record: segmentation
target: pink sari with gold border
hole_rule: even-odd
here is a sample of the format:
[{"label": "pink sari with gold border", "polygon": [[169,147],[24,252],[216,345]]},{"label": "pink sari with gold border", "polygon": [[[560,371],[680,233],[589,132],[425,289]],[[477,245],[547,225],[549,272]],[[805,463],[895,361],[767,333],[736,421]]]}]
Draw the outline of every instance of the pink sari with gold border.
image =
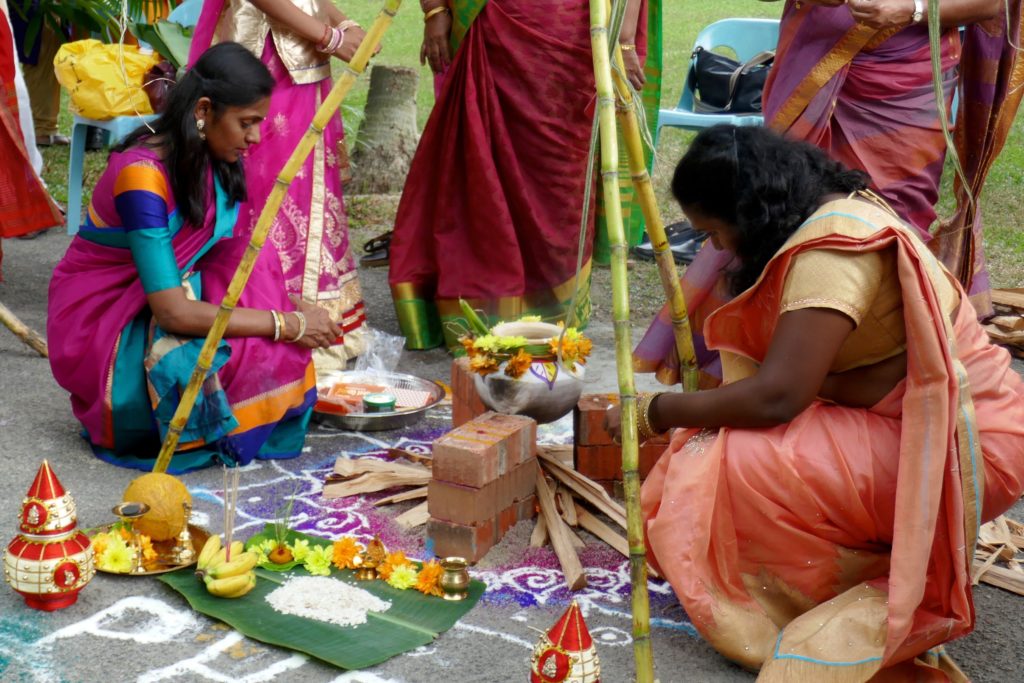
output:
[{"label": "pink sari with gold border", "polygon": [[779,251],[756,285],[710,315],[704,329],[708,346],[721,352],[726,382],[741,379],[764,357],[776,325],[779,300],[791,258],[805,249],[896,250],[907,330],[908,378],[869,410],[815,402],[790,423],[765,429],[677,430],[669,447],[643,485],[642,501],[649,551],[702,635],[721,653],[747,667],[760,669],[763,681],[963,680],[941,649],[942,643],[971,631],[975,622],[970,575],[978,524],[1005,511],[1024,491],[1024,382],[1010,369],[1007,351],[991,345],[964,293],[955,322],[942,313],[935,287],[936,278],[952,278],[919,240],[882,210],[849,200],[825,206]]}]

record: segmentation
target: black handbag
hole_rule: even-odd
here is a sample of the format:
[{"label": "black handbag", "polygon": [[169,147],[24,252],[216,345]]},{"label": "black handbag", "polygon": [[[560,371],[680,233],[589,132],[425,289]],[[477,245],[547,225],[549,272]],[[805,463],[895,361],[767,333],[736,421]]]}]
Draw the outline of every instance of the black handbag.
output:
[{"label": "black handbag", "polygon": [[702,113],[760,113],[762,109],[762,92],[775,55],[775,50],[761,52],[742,64],[734,59],[697,47],[692,55],[689,83],[695,94],[695,111]]}]

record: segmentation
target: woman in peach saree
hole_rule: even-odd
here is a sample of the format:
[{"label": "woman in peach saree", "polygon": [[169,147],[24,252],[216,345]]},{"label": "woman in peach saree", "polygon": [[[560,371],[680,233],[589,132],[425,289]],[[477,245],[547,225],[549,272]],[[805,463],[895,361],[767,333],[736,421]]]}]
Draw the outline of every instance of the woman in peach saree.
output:
[{"label": "woman in peach saree", "polygon": [[[700,133],[676,170],[672,189],[688,218],[720,248],[735,252],[739,266],[728,275],[735,298],[708,317],[704,330],[709,347],[721,353],[725,384],[706,392],[643,395],[638,403],[641,438],[676,427],[671,444],[643,485],[641,496],[650,559],[670,582],[697,629],[723,655],[759,672],[761,681],[967,680],[944,652],[942,644],[972,630],[975,621],[970,574],[978,525],[1008,510],[1024,489],[1024,382],[1011,370],[1008,352],[990,344],[962,288],[886,203],[868,191],[864,173],[847,170],[810,145],[788,141],[763,128],[717,127]],[[618,414],[607,418],[613,433],[618,430]]]}]

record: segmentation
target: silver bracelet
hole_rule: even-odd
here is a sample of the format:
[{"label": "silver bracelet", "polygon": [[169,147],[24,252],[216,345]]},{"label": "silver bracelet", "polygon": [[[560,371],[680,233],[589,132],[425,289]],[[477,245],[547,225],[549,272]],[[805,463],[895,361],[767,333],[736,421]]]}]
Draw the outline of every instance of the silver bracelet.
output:
[{"label": "silver bracelet", "polygon": [[299,322],[299,330],[297,335],[292,339],[288,340],[289,342],[294,343],[299,341],[305,334],[307,327],[306,319],[303,313],[298,311],[293,311]]},{"label": "silver bracelet", "polygon": [[281,321],[278,316],[278,313],[274,310],[270,310],[273,321],[274,326],[273,341],[276,342],[280,340],[281,330]]}]

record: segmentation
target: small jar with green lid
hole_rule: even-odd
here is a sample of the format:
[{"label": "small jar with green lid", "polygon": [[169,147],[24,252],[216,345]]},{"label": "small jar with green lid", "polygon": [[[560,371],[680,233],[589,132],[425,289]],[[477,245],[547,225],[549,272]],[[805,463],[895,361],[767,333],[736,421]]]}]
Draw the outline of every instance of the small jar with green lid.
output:
[{"label": "small jar with green lid", "polygon": [[396,397],[389,393],[372,393],[366,394],[363,398],[364,413],[376,413],[393,412],[396,408]]}]

